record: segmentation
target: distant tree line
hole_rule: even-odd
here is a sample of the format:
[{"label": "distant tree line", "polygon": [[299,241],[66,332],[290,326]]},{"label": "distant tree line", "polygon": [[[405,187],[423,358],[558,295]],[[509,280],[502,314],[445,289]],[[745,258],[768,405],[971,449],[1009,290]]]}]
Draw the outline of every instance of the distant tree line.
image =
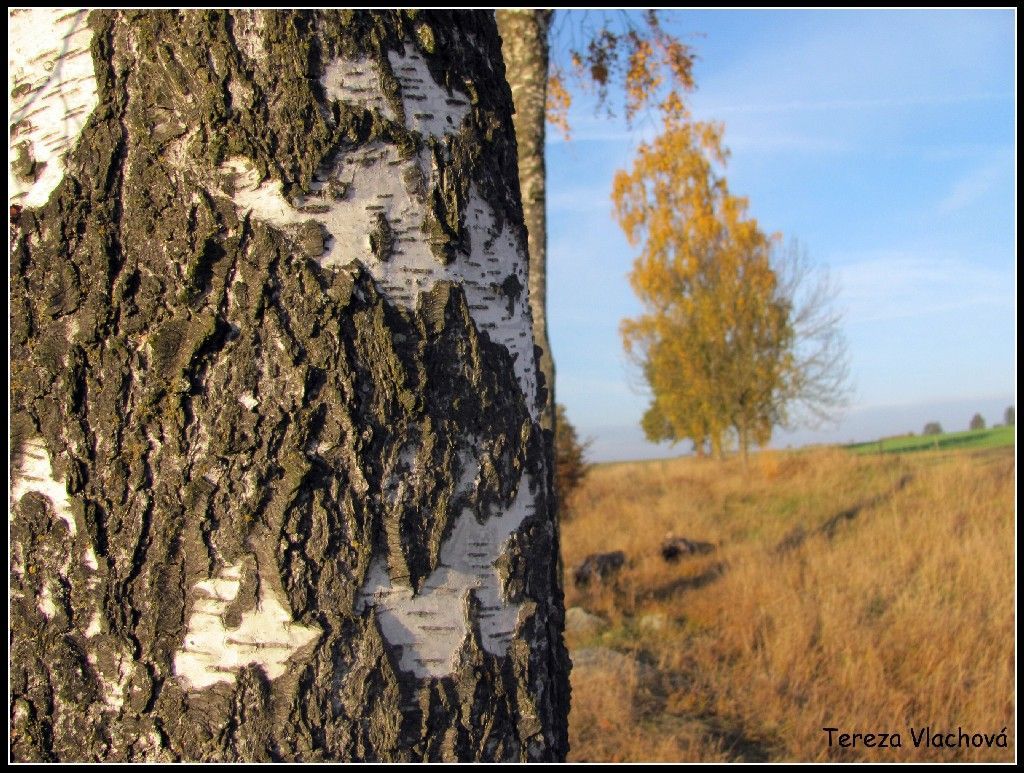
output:
[{"label": "distant tree line", "polygon": [[[969,425],[969,431],[977,431],[986,429],[987,425],[983,416],[979,413],[975,413],[970,420]],[[930,421],[925,424],[922,435],[934,435],[943,434],[943,430],[939,421]],[[1003,417],[1003,426],[1015,426],[1015,408],[1011,405],[1005,409]]]}]

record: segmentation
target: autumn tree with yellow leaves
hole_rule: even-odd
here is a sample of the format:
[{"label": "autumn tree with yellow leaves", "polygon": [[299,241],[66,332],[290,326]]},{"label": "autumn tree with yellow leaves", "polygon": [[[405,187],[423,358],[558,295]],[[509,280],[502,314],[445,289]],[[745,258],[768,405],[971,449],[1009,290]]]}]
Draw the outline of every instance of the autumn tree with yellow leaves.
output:
[{"label": "autumn tree with yellow leaves", "polygon": [[692,121],[679,101],[664,107],[665,129],[655,140],[641,145],[631,170],[618,172],[612,189],[616,215],[632,245],[643,245],[630,276],[631,285],[646,308],[644,315],[622,321],[623,343],[650,386],[652,401],[641,422],[650,441],[692,441],[698,454],[709,452],[719,459],[733,440],[746,458],[749,447],[768,443],[774,427],[788,422],[799,405],[801,417],[824,418],[843,403],[846,389],[845,351],[837,317],[831,310],[828,288],[820,283],[807,292],[808,266],[799,253],[780,251],[778,237],[766,234],[749,214],[747,200],[733,195],[719,170],[727,161],[720,124]]},{"label": "autumn tree with yellow leaves", "polygon": [[[598,105],[611,111],[610,86],[621,86],[627,123],[644,114],[659,113],[667,129],[656,143],[668,155],[680,144],[689,151],[671,162],[679,179],[690,176],[693,195],[704,196],[703,212],[733,220],[717,229],[719,241],[735,240],[731,258],[705,259],[700,279],[719,288],[701,302],[705,319],[719,320],[716,340],[707,326],[688,325],[694,351],[701,340],[703,369],[670,367],[679,362],[685,337],[676,330],[673,341],[660,340],[643,317],[625,328],[627,347],[636,355],[650,384],[662,383],[659,394],[675,394],[671,402],[655,399],[643,422],[652,439],[694,439],[700,453],[706,446],[720,456],[731,433],[743,448],[766,441],[774,427],[800,403],[805,415],[821,419],[840,405],[845,371],[838,321],[830,312],[827,282],[817,284],[806,294],[807,263],[779,250],[745,215],[746,202],[728,195],[724,181],[714,177],[708,158],[724,164],[720,126],[692,123],[682,99],[694,89],[692,49],[664,28],[660,12],[574,14],[568,22],[575,26],[566,67],[550,52],[556,26],[571,17],[545,9],[504,9],[496,12],[508,79],[515,104],[514,122],[519,152],[519,173],[530,250],[529,294],[547,397],[541,424],[551,430],[555,427],[554,370],[546,324],[546,193],[544,147],[546,123],[570,136],[568,113],[574,90],[596,89]],[[623,214],[634,207],[633,223],[622,222],[637,244],[646,234],[646,214],[640,214],[644,176],[658,166],[656,148],[643,146],[634,171],[632,192],[617,189],[616,202]],[[730,277],[733,287],[740,278],[748,297],[725,315],[708,310],[708,297],[729,298]],[[756,390],[750,384],[771,382],[778,371],[787,371],[786,389]],[[736,357],[726,366],[723,352],[741,348],[741,343],[761,356]],[[790,271],[773,271],[772,264],[778,256]],[[740,260],[744,238],[754,258]],[[727,332],[731,319],[734,330],[748,328],[746,337]],[[788,359],[768,353],[789,346]],[[682,384],[686,384],[694,405],[687,407]],[[722,389],[726,378],[740,389]],[[663,216],[654,231],[670,225]],[[765,305],[771,286],[777,298]],[[707,337],[720,342],[716,354]],[[750,373],[768,374],[757,382]],[[703,389],[692,386],[703,379]]]}]

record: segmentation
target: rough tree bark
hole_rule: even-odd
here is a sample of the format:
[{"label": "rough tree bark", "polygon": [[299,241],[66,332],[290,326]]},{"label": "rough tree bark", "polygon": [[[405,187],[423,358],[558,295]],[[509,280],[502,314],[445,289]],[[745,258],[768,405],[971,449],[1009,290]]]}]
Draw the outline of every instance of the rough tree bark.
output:
[{"label": "rough tree bark", "polygon": [[540,369],[547,387],[547,394],[542,416],[542,425],[553,432],[555,424],[555,368],[547,330],[546,275],[546,181],[545,154],[546,104],[549,56],[548,37],[553,11],[546,9],[498,9],[495,14],[502,41],[502,53],[515,108],[514,121],[518,152],[518,168],[530,254],[529,291],[533,315],[534,338],[541,350]]},{"label": "rough tree bark", "polygon": [[543,406],[526,288],[527,258],[507,88],[493,15],[474,12],[76,12],[31,10],[10,16],[12,122],[10,299],[11,421],[11,754],[18,760],[275,760],[564,759],[568,681],[548,446],[539,422]]}]

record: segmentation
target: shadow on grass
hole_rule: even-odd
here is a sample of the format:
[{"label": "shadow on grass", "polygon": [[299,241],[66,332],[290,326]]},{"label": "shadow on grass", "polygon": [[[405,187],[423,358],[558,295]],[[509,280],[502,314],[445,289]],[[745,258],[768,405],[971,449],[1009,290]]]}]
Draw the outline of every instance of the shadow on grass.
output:
[{"label": "shadow on grass", "polygon": [[664,600],[681,592],[700,589],[719,579],[725,572],[727,565],[723,562],[718,562],[711,566],[699,575],[677,579],[647,591],[640,597],[644,600]]},{"label": "shadow on grass", "polygon": [[703,718],[705,730],[708,736],[720,745],[722,750],[728,755],[730,762],[763,763],[771,761],[777,745],[749,733],[742,727],[734,723],[730,723],[715,716]]},{"label": "shadow on grass", "polygon": [[912,475],[906,474],[889,490],[864,500],[853,506],[839,512],[827,519],[814,529],[808,531],[801,525],[797,526],[776,545],[774,552],[781,555],[791,551],[802,545],[806,539],[817,534],[821,534],[832,540],[841,524],[845,521],[850,521],[856,518],[863,510],[878,506],[892,498],[905,488],[913,479]]}]

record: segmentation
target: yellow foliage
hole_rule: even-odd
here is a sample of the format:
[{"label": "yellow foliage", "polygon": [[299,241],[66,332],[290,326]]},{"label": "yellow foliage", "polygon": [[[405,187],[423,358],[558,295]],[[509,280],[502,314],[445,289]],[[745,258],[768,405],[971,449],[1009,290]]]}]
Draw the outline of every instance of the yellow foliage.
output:
[{"label": "yellow foliage", "polygon": [[570,138],[570,125],[568,119],[568,111],[571,104],[571,97],[566,87],[564,77],[560,70],[555,69],[549,74],[546,93],[546,118],[549,123],[561,130],[566,141]]},{"label": "yellow foliage", "polygon": [[644,418],[644,428],[650,440],[693,440],[700,451],[707,441],[719,456],[728,433],[734,430],[741,447],[768,442],[773,426],[782,419],[784,388],[791,372],[793,335],[789,305],[780,288],[770,260],[773,241],[747,213],[747,200],[729,193],[726,181],[714,168],[727,160],[720,123],[688,122],[667,114],[663,134],[641,146],[631,170],[617,173],[612,194],[617,216],[631,245],[643,245],[629,278],[632,287],[646,308],[646,314],[624,321],[621,329],[626,350],[640,365],[653,393],[652,405]]},{"label": "yellow foliage", "polygon": [[[692,91],[695,85],[692,74],[694,55],[691,49],[661,28],[657,11],[649,10],[644,15],[644,26],[638,27],[627,20],[625,32],[617,33],[607,18],[595,29],[589,28],[584,47],[569,51],[573,77],[583,88],[596,88],[600,106],[607,106],[610,83],[619,78],[624,90],[626,120],[631,121],[644,109],[653,105],[666,117],[685,118],[687,114],[681,94]],[[553,64],[548,80],[548,122],[557,127],[568,137],[568,110],[571,104],[571,96],[566,86],[566,75]],[[669,90],[662,94],[665,85]]]},{"label": "yellow foliage", "polygon": [[654,56],[653,47],[650,40],[640,38],[637,33],[630,34],[632,49],[629,55],[625,82],[626,98],[626,113],[627,119],[632,118],[635,114],[645,103],[649,95],[653,93],[662,82],[654,63]]}]

